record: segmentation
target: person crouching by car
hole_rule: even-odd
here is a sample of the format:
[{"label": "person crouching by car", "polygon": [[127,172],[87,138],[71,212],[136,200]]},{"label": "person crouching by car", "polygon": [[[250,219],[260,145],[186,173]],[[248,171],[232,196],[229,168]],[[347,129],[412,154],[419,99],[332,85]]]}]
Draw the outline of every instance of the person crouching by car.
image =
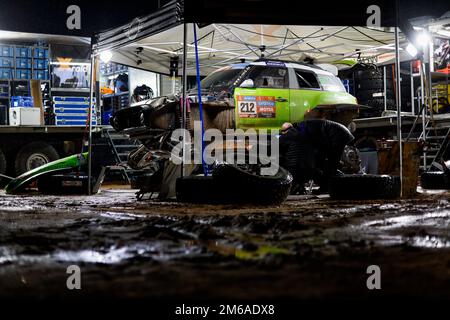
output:
[{"label": "person crouching by car", "polygon": [[304,184],[313,179],[319,184],[321,192],[326,192],[328,188],[328,183],[330,178],[337,174],[340,162],[345,146],[351,142],[354,138],[350,131],[344,126],[338,123],[332,121],[319,119],[311,119],[295,124],[285,123],[282,127],[280,138],[280,143],[281,165],[291,173],[294,179],[293,184],[293,193],[305,193]]},{"label": "person crouching by car", "polygon": [[295,126],[290,123],[285,123],[282,127],[279,141],[280,155],[280,164],[292,174],[293,178],[293,182],[291,192],[291,194],[304,194],[305,192],[304,184],[312,178],[314,165],[313,156],[313,150],[305,137]]}]

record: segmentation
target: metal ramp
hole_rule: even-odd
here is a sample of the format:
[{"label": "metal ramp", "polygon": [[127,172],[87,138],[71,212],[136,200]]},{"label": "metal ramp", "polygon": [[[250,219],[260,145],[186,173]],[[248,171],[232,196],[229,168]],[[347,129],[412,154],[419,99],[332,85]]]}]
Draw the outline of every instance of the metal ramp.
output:
[{"label": "metal ramp", "polygon": [[427,142],[427,145],[421,158],[421,169],[425,171],[442,170],[441,159],[450,144],[450,115],[446,114],[441,115],[436,115],[432,118],[427,118],[425,129],[419,138]]},{"label": "metal ramp", "polygon": [[125,179],[129,184],[130,180],[130,175],[133,171],[127,164],[128,153],[137,147],[138,147],[138,143],[127,136],[116,131],[111,127],[104,127],[102,131],[102,135],[106,140],[110,147],[115,158],[117,165],[112,167],[110,167],[110,171],[120,170]]}]

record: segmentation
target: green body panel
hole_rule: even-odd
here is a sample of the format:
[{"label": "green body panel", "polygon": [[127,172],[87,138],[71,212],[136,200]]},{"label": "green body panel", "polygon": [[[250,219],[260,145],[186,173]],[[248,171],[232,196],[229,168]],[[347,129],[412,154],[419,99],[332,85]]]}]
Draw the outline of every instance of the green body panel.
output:
[{"label": "green body panel", "polygon": [[357,64],[358,62],[354,59],[341,59],[343,60],[338,60],[331,63],[335,65],[337,64],[341,64],[346,65],[351,67]]},{"label": "green body panel", "polygon": [[[234,93],[235,105],[235,110],[236,128],[241,129],[275,129],[279,130],[281,126],[284,122],[289,122],[293,123],[303,121],[305,114],[317,106],[322,105],[357,104],[356,98],[345,92],[337,92],[309,89],[286,89],[236,88]],[[251,118],[241,112],[243,107],[248,106],[242,104],[243,100],[246,104],[248,98],[252,103],[253,97],[271,97],[274,99],[283,98],[287,100],[286,102],[279,102],[275,101],[275,110],[274,117],[264,118],[259,117]]]},{"label": "green body panel", "polygon": [[56,160],[48,163],[42,166],[38,167],[23,174],[11,181],[5,188],[6,194],[12,194],[19,191],[24,187],[25,187],[34,180],[43,175],[50,172],[54,172],[66,169],[75,168],[82,165],[86,162],[89,153],[83,153]]},{"label": "green body panel", "polygon": [[313,109],[317,106],[322,105],[354,104],[357,104],[356,98],[347,93],[343,92],[334,92],[317,90],[313,90],[292,89],[290,92],[290,121],[288,122],[294,123],[298,122],[303,121],[306,113]]}]

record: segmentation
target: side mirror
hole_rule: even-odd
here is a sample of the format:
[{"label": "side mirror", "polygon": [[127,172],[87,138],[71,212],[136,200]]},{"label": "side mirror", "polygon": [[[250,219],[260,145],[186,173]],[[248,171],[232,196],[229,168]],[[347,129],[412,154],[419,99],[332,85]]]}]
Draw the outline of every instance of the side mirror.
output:
[{"label": "side mirror", "polygon": [[240,87],[243,88],[254,88],[254,81],[251,79],[247,79],[241,83]]}]

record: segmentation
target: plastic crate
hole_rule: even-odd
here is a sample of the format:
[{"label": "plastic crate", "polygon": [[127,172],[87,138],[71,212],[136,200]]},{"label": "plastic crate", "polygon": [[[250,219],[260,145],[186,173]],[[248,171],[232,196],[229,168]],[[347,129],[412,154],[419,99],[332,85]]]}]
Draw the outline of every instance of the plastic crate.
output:
[{"label": "plastic crate", "polygon": [[29,47],[16,47],[16,58],[31,58],[31,48]]},{"label": "plastic crate", "polygon": [[0,45],[0,56],[5,57],[13,57],[14,55],[14,51],[12,46],[4,45]]},{"label": "plastic crate", "polygon": [[40,80],[49,80],[49,74],[48,70],[35,70],[33,74],[33,79]]},{"label": "plastic crate", "polygon": [[16,58],[16,68],[31,69],[31,59],[23,58]]},{"label": "plastic crate", "polygon": [[34,106],[33,99],[32,97],[26,96],[11,96],[11,107],[32,107]]},{"label": "plastic crate", "polygon": [[16,69],[16,79],[30,79],[31,77],[31,70],[27,69]]},{"label": "plastic crate", "polygon": [[102,116],[102,124],[105,125],[110,125],[110,119],[112,115],[112,111],[103,111]]},{"label": "plastic crate", "polygon": [[9,68],[0,68],[0,79],[10,79],[14,78],[12,77],[13,73],[13,69]]},{"label": "plastic crate", "polygon": [[34,48],[34,58],[37,59],[48,59],[49,57],[49,50],[44,48]]},{"label": "plastic crate", "polygon": [[9,67],[7,68],[13,67],[13,59],[8,57],[0,57],[0,67]]},{"label": "plastic crate", "polygon": [[48,64],[49,66],[48,60],[42,59],[38,59],[34,60],[34,66],[33,64],[34,69],[48,69]]}]

